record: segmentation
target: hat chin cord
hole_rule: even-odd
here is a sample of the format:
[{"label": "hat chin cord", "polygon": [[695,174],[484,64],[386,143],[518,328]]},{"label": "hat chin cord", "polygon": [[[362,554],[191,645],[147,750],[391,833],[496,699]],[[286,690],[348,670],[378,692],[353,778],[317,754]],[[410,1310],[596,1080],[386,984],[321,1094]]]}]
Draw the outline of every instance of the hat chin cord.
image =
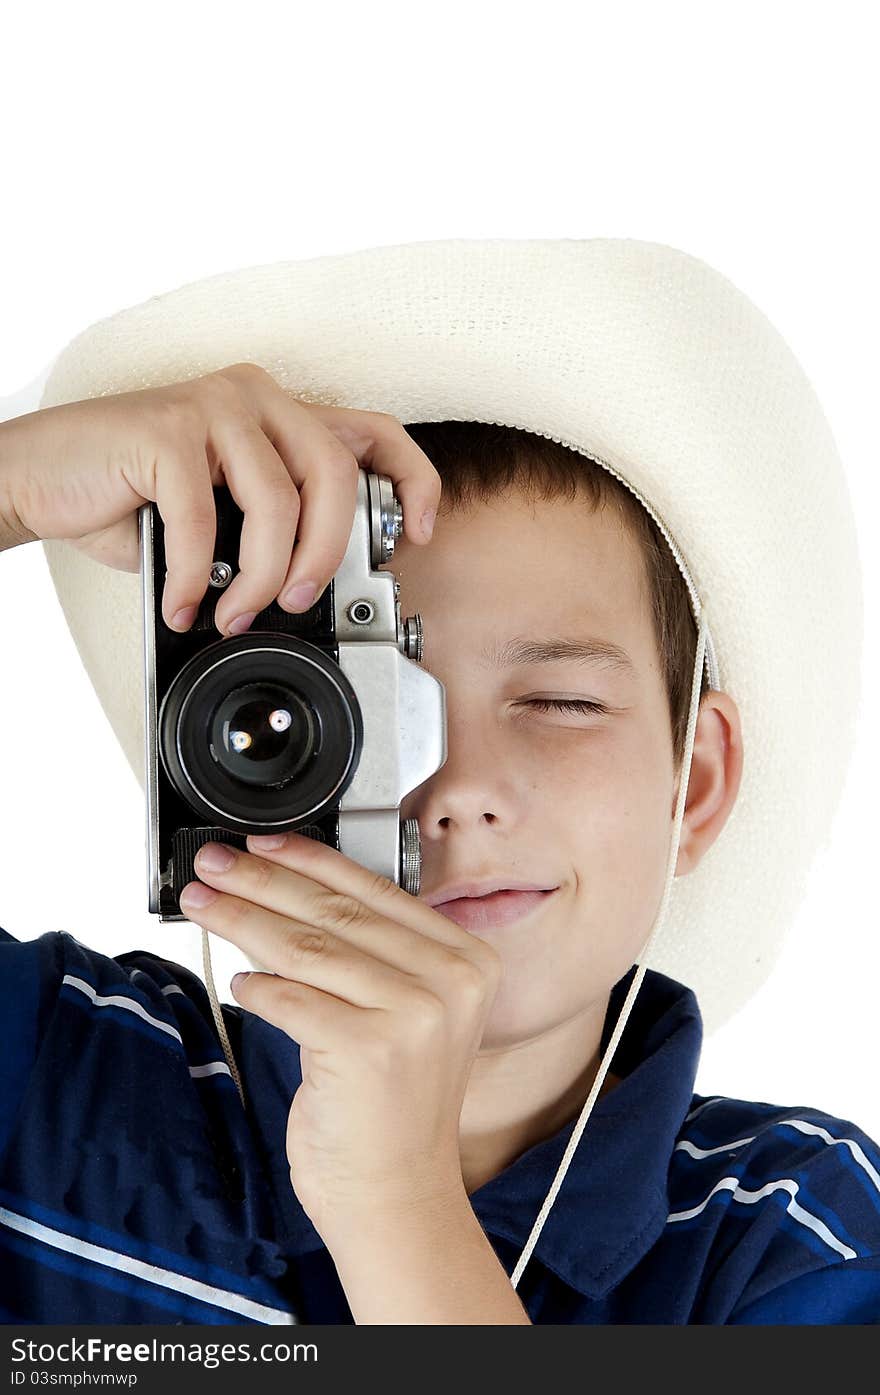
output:
[{"label": "hat chin cord", "polygon": [[[663,893],[653,927],[642,951],[637,970],[589,1093],[550,1188],[511,1276],[512,1287],[516,1288],[558,1193],[613,1058],[647,968],[648,953],[665,920],[678,857],[680,837],[689,781],[707,634],[707,612],[704,604],[701,608],[685,744],[672,837]],[[202,927],[202,943],[204,976],[213,1016],[229,1070],[238,1091],[242,1107],[247,1108],[240,1076],[231,1048],[214,983],[210,954],[209,931]]]}]

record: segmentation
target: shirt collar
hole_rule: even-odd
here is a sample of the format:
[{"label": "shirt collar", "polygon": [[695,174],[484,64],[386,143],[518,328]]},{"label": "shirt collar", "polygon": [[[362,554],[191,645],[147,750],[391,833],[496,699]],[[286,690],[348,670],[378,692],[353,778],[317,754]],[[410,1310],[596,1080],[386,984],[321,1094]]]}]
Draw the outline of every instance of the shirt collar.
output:
[{"label": "shirt collar", "polygon": [[[602,1298],[631,1271],[660,1235],[668,1215],[667,1173],[674,1143],[691,1102],[702,1041],[702,1020],[694,991],[649,967],[642,982],[610,1067],[622,1083],[595,1103],[559,1191],[531,1255],[588,1298]],[[301,1081],[299,1046],[281,1031],[250,1012],[242,1012],[240,1065],[249,1103],[253,1128],[260,1141],[265,1164],[273,1179],[283,1233],[279,1239],[285,1253],[297,1255],[321,1248],[324,1243],[293,1193],[284,1143],[291,1100]],[[577,1116],[548,1138],[527,1149],[501,1172],[470,1195],[471,1205],[485,1231],[524,1248],[577,1122]],[[610,992],[599,1053],[605,1052],[636,970],[635,964]]]}]

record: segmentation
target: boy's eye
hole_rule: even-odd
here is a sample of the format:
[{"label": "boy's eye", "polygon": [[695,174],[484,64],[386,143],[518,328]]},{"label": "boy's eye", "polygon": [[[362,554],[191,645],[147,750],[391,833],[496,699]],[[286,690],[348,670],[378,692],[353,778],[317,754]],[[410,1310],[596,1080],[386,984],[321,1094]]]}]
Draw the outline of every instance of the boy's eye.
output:
[{"label": "boy's eye", "polygon": [[523,705],[536,708],[540,711],[547,711],[554,710],[572,713],[591,714],[603,714],[608,710],[604,705],[593,701],[581,699],[533,699],[526,701]]}]

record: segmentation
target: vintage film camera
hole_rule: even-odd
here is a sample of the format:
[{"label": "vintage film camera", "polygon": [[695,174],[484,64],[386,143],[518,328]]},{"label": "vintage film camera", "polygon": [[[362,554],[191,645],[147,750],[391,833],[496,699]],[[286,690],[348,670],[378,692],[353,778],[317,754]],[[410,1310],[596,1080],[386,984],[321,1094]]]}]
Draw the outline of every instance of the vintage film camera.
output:
[{"label": "vintage film camera", "polygon": [[166,571],[163,520],[152,501],[138,510],[144,630],[148,907],[162,922],[186,920],[179,907],[179,893],[194,876],[194,856],[204,841],[223,841],[245,850],[247,834],[293,831],[320,839],[418,896],[420,881],[420,844],[416,820],[400,821],[399,806],[406,794],[429,778],[447,760],[445,686],[422,667],[422,628],[419,614],[401,621],[398,583],[392,573],[375,570],[392,556],[403,527],[402,510],[389,478],[360,468],[354,520],[346,553],[336,574],[315,605],[303,614],[289,614],[272,601],[240,637],[221,637],[214,624],[215,603],[237,573],[242,514],[226,486],[215,487],[216,542],[210,582],[190,632],[180,634],[166,627],[160,609]]}]

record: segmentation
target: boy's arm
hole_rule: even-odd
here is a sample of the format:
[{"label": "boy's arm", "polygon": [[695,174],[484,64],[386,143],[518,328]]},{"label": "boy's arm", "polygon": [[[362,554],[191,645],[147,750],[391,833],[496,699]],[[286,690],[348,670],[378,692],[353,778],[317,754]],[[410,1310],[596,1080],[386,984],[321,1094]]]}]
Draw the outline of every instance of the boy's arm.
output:
[{"label": "boy's arm", "polygon": [[460,1198],[398,1212],[370,1211],[345,1228],[346,1242],[331,1247],[332,1256],[356,1324],[437,1325],[442,1324],[531,1325],[530,1319],[470,1205],[464,1189]]}]

